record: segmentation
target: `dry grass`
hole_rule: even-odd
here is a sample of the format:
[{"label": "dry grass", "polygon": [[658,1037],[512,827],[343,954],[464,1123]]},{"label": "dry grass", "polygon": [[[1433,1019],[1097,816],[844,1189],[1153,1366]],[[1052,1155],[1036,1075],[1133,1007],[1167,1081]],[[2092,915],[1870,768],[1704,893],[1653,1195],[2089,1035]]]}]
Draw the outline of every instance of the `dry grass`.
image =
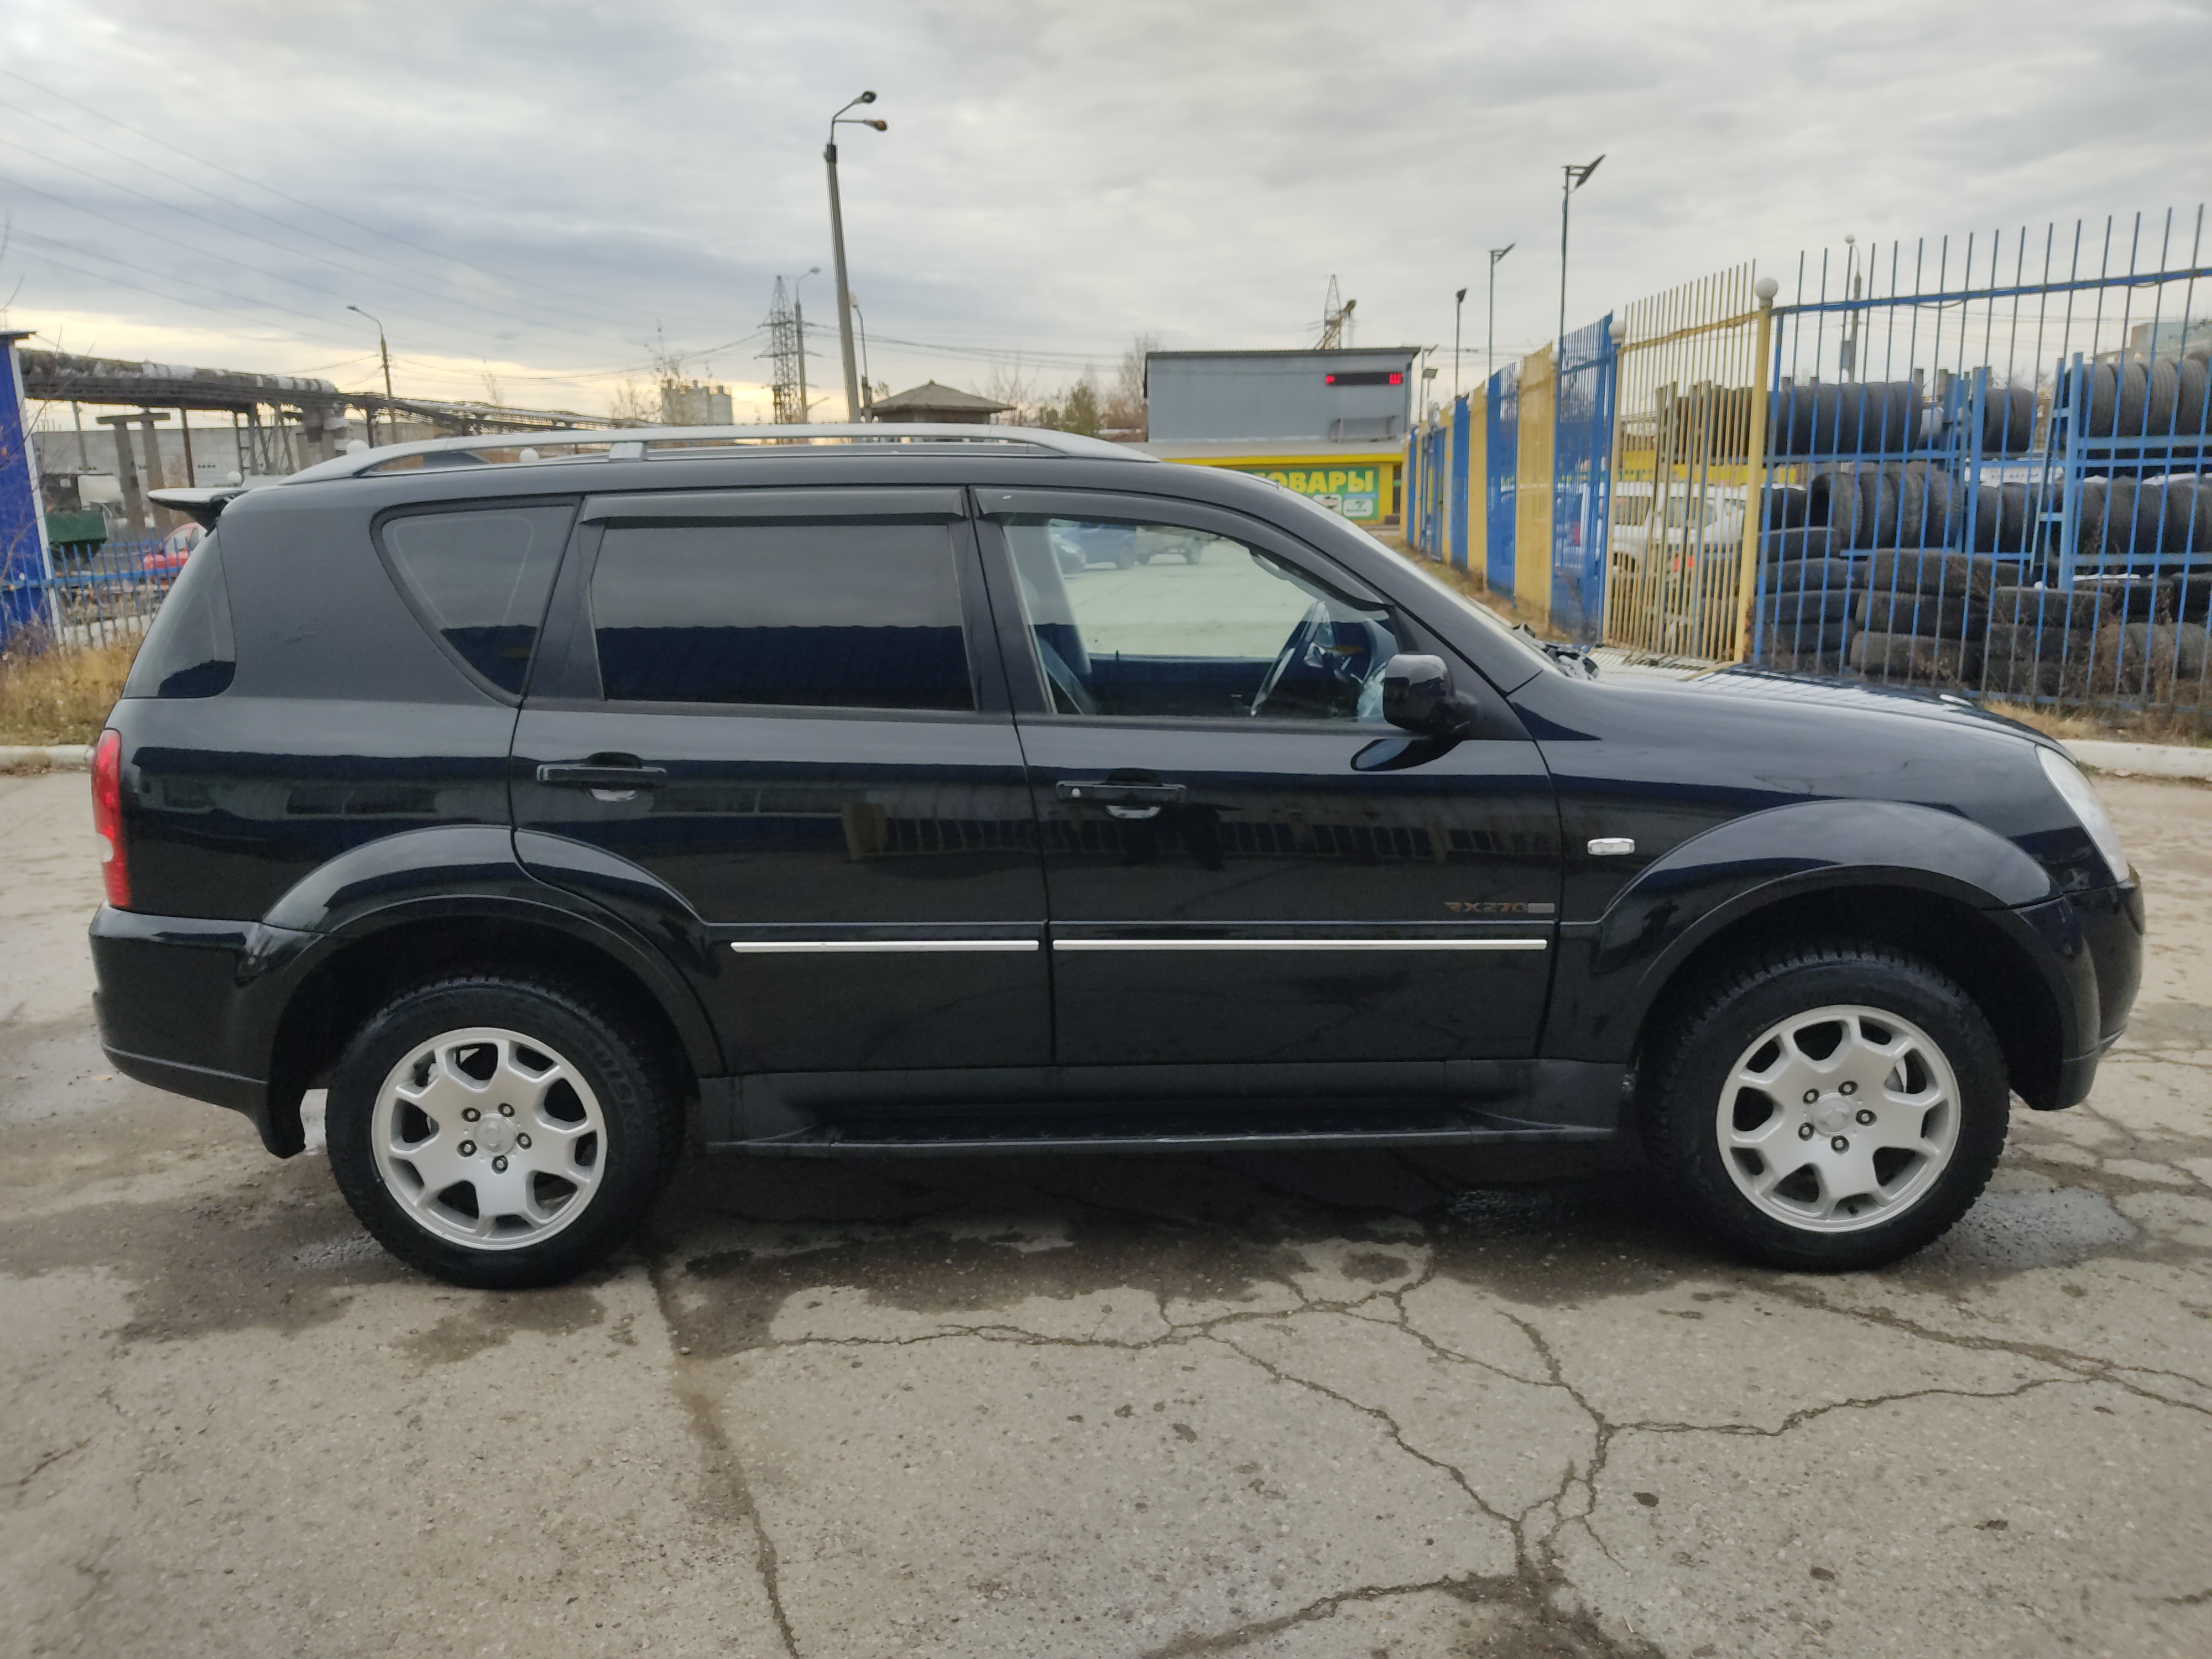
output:
[{"label": "dry grass", "polygon": [[2008,702],[1991,699],[1984,705],[1992,712],[2013,719],[2060,740],[2130,741],[2163,744],[2212,745],[2212,732],[2200,711],[2192,708],[2140,710],[2091,707],[2065,708]]},{"label": "dry grass", "polygon": [[0,743],[13,744],[60,744],[93,742],[121,690],[139,643],[133,638],[103,647],[73,650],[51,650],[37,654],[0,653]]},{"label": "dry grass", "polygon": [[1400,538],[1376,536],[1378,540],[1412,562],[1417,563],[1425,574],[1496,614],[1510,625],[1525,624],[1540,638],[1565,641],[1569,636],[1551,623],[1547,616],[1523,607],[1513,597],[1493,592],[1480,576],[1409,550]]}]

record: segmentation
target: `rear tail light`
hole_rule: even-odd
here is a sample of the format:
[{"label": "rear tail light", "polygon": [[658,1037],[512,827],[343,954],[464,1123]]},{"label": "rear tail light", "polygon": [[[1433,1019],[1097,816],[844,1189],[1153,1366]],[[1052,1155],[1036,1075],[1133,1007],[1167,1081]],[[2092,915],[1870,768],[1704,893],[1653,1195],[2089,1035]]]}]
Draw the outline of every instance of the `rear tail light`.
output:
[{"label": "rear tail light", "polygon": [[121,806],[120,734],[112,729],[103,732],[94,753],[91,773],[95,831],[101,842],[102,872],[107,903],[118,908],[128,908],[131,898]]}]

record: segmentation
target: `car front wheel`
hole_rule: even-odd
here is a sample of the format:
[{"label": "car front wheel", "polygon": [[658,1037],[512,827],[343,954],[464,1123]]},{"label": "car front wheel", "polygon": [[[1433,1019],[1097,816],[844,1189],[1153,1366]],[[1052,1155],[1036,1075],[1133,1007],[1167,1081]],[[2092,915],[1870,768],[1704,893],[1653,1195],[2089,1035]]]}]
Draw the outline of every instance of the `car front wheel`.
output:
[{"label": "car front wheel", "polygon": [[325,1115],[331,1159],[340,1189],[366,1228],[395,1256],[444,1280],[479,1289],[515,1288],[560,1282],[601,1261],[626,1241],[665,1184],[681,1146],[681,1115],[672,1085],[645,1042],[584,1001],[550,985],[472,976],[430,984],[395,997],[356,1036],[333,1072]]},{"label": "car front wheel", "polygon": [[1959,985],[1924,963],[1876,945],[1826,945],[1793,950],[1741,969],[1680,1012],[1672,1030],[1657,1032],[1642,1121],[1648,1153],[1688,1209],[1711,1230],[1751,1257],[1786,1269],[1844,1270],[1877,1267],[1918,1249],[1948,1230],[1981,1194],[2005,1144],[2009,1094],[2002,1054],[1986,1018]]}]

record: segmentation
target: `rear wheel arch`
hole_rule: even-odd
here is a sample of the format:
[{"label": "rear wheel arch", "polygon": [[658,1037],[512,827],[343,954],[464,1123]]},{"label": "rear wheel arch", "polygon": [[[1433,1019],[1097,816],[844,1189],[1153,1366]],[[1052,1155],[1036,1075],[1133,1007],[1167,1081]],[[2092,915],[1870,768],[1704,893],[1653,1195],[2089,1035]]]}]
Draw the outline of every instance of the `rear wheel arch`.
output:
[{"label": "rear wheel arch", "polygon": [[1909,886],[1856,885],[1792,894],[1735,917],[1692,945],[1668,971],[1639,1022],[1636,1050],[1641,1065],[1658,1039],[1719,981],[1779,946],[1819,940],[1883,947],[1924,962],[1964,988],[1994,1030],[2004,1055],[2010,1087],[2032,1106],[2045,1107],[2056,1098],[2063,1057],[2065,1020],[2057,994],[2021,945],[1989,912],[1954,896]]},{"label": "rear wheel arch", "polygon": [[694,1091],[699,1077],[718,1073],[721,1059],[706,1020],[685,987],[651,984],[648,969],[611,942],[590,939],[544,918],[498,912],[392,917],[346,938],[313,966],[287,998],[270,1048],[270,1111],[277,1134],[298,1146],[301,1097],[325,1078],[356,1032],[392,1000],[419,984],[471,973],[520,976],[556,985],[617,1018],[658,1047],[686,1095]]}]

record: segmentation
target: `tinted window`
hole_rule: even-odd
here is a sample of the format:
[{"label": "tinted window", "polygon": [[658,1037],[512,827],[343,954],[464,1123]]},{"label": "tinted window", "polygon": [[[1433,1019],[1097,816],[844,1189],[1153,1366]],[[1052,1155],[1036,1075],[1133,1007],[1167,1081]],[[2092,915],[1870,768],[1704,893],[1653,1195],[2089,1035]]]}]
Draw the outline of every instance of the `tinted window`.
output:
[{"label": "tinted window", "polygon": [[125,696],[180,698],[212,696],[228,689],[234,674],[235,659],[232,618],[217,538],[209,536],[194,549],[162,602],[126,681]]},{"label": "tinted window", "polygon": [[1073,714],[1381,720],[1381,667],[1401,647],[1388,611],[1352,600],[1283,560],[1232,539],[1175,526],[1040,518],[1011,521],[1006,527],[1030,632],[1057,712]]},{"label": "tinted window", "polygon": [[592,618],[605,696],[614,700],[959,710],[975,707],[963,633],[951,535],[945,525],[817,524],[617,527],[605,532],[592,585]]},{"label": "tinted window", "polygon": [[521,691],[573,509],[564,506],[515,507],[422,514],[388,520],[381,529],[382,540],[394,573],[431,625],[476,672],[509,693]]}]

